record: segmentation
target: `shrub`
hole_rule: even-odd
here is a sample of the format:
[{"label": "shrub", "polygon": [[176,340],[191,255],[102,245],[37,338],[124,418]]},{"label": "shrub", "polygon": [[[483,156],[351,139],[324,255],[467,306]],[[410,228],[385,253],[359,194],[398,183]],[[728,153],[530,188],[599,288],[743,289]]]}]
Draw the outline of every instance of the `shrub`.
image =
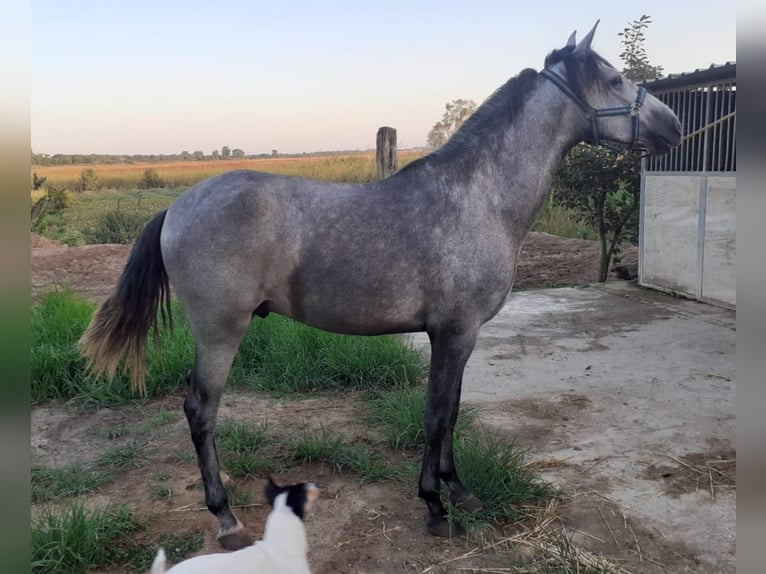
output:
[{"label": "shrub", "polygon": [[165,187],[165,183],[164,182],[159,175],[156,169],[152,168],[149,168],[144,171],[142,178],[139,180],[138,185],[139,189],[153,189]]},{"label": "shrub", "polygon": [[93,169],[84,169],[81,173],[77,185],[77,191],[81,192],[86,191],[92,191],[97,189],[98,185],[98,177]]},{"label": "shrub", "polygon": [[127,244],[133,243],[137,239],[153,215],[144,212],[115,209],[102,214],[97,221],[95,227],[86,230],[82,233],[86,243],[93,244],[104,244],[108,243]]}]

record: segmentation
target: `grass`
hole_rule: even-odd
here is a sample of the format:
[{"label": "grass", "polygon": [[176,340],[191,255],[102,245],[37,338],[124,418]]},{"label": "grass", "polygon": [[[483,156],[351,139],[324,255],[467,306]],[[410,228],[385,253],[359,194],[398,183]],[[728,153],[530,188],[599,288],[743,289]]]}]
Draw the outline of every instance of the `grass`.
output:
[{"label": "grass", "polygon": [[258,426],[232,421],[223,421],[216,428],[216,445],[222,461],[222,466],[231,476],[246,477],[258,476],[276,470],[280,463],[267,448],[271,441],[267,434],[267,420]]},{"label": "grass", "polygon": [[[64,399],[74,398],[83,408],[95,408],[126,403],[139,400],[130,388],[127,375],[120,373],[111,384],[102,379],[95,379],[86,372],[85,363],[76,346],[95,309],[94,305],[79,298],[70,291],[62,290],[45,293],[32,309],[31,394],[32,405],[59,398]],[[163,395],[185,386],[185,377],[193,357],[193,344],[191,335],[180,311],[180,306],[174,302],[174,313],[178,320],[174,332],[161,331],[161,346],[156,348],[150,336],[147,363],[152,375],[147,382],[148,398]]]},{"label": "grass", "polygon": [[96,464],[99,467],[104,467],[108,468],[114,472],[140,466],[146,460],[146,451],[145,446],[133,443],[123,447],[114,448],[107,451],[97,459]]},{"label": "grass", "polygon": [[47,468],[33,468],[31,472],[31,483],[32,501],[36,503],[57,500],[64,498],[86,494],[97,490],[112,479],[113,475],[107,471],[100,471],[86,468],[79,464],[76,464],[68,467],[51,469]]},{"label": "grass", "polygon": [[589,239],[593,240],[598,238],[598,233],[596,229],[580,220],[575,213],[576,212],[548,201],[540,212],[533,226],[533,231],[544,232],[561,237],[570,238]]},{"label": "grass", "polygon": [[485,431],[473,430],[455,437],[454,450],[455,463],[463,483],[469,489],[483,502],[483,508],[476,513],[466,514],[446,501],[450,520],[470,531],[483,528],[493,520],[513,521],[526,517],[529,508],[542,505],[556,494],[552,488],[538,479],[535,473],[525,462],[526,451],[514,442],[504,440]]},{"label": "grass", "polygon": [[[424,444],[425,439],[423,419],[424,415],[427,395],[425,385],[388,390],[371,391],[366,398],[366,405],[371,421],[382,425],[384,436],[389,446],[395,449],[408,449],[421,448]],[[476,418],[476,412],[471,409],[462,408],[456,426],[456,435],[470,428]]]},{"label": "grass", "polygon": [[[234,383],[249,389],[283,395],[322,391],[342,391],[367,388],[410,386],[421,382],[427,367],[418,350],[394,337],[355,337],[326,333],[273,314],[268,318],[255,320],[240,347],[231,375]],[[120,373],[111,384],[102,379],[95,379],[86,372],[85,364],[76,346],[96,307],[70,292],[63,290],[44,293],[32,310],[31,392],[32,405],[55,399],[75,399],[84,408],[97,408],[142,400],[132,392],[126,374]],[[147,398],[162,396],[185,387],[186,374],[193,362],[193,341],[179,304],[173,300],[174,331],[161,330],[160,346],[156,348],[150,335],[146,362],[150,373],[147,382]]]},{"label": "grass", "polygon": [[126,506],[116,506],[98,510],[86,510],[80,503],[72,503],[41,510],[37,518],[33,519],[31,533],[32,556],[31,561],[31,572],[36,573],[83,573],[90,569],[114,566],[118,560],[115,542],[136,530],[139,526]]},{"label": "grass", "polygon": [[148,430],[153,430],[176,422],[179,418],[178,414],[168,411],[164,407],[160,407],[159,411],[148,420],[144,427]]},{"label": "grass", "polygon": [[278,395],[300,394],[321,391],[344,391],[385,387],[410,386],[419,383],[427,372],[427,366],[417,349],[394,336],[360,337],[327,333],[276,315],[271,315],[265,319],[254,321],[243,341],[233,367],[233,378],[245,387]]},{"label": "grass", "polygon": [[356,473],[362,482],[372,482],[397,479],[404,475],[406,470],[403,466],[391,464],[362,444],[347,442],[345,438],[338,435],[334,436],[323,428],[320,435],[313,433],[294,440],[289,447],[292,461],[311,462],[323,462],[332,466],[335,472],[342,473],[347,471]]}]

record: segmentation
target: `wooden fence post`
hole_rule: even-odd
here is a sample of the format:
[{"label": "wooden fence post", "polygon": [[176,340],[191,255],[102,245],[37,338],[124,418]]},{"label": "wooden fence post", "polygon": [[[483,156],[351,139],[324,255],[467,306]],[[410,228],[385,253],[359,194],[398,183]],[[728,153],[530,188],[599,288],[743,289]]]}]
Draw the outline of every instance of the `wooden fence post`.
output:
[{"label": "wooden fence post", "polygon": [[398,164],[397,159],[397,142],[396,129],[384,126],[378,129],[376,141],[377,178],[380,180],[385,179],[397,171]]}]

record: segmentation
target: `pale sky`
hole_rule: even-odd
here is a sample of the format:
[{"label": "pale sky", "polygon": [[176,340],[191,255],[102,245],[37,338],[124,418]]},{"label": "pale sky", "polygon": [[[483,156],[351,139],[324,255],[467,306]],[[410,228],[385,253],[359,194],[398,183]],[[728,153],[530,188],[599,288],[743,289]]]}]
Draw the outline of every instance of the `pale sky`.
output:
[{"label": "pale sky", "polygon": [[666,75],[736,60],[736,10],[730,0],[645,0],[635,4],[616,0],[587,2],[491,0],[355,1],[314,2],[290,0],[255,1],[135,0],[131,2],[36,0],[31,3],[31,138],[34,153],[166,154],[241,147],[247,154],[374,148],[377,128],[386,125],[397,128],[399,148],[424,145],[428,131],[443,115],[445,103],[461,97],[480,103],[504,82],[528,66],[539,70],[547,53],[562,46],[575,28],[579,38],[601,19],[592,47],[620,70],[620,32],[644,13],[652,17],[645,46],[651,64],[663,66]]}]

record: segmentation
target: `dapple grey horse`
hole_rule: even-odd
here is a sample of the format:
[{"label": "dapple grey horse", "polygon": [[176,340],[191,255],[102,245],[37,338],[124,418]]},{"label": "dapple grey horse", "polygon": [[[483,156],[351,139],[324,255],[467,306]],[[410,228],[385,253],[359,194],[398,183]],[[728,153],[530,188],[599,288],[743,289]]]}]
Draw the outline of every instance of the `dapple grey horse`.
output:
[{"label": "dapple grey horse", "polygon": [[114,294],[100,306],[80,344],[93,372],[113,375],[123,354],[135,387],[144,388],[147,332],[169,316],[170,283],[186,315],[195,341],[196,356],[184,405],[204,485],[207,506],[220,522],[219,542],[226,548],[240,548],[251,541],[230,509],[220,476],[214,437],[217,410],[232,361],[251,320],[274,312],[331,332],[364,335],[425,331],[430,336],[431,356],[425,417],[426,441],[418,491],[428,508],[427,530],[442,537],[450,532],[439,490],[444,484],[452,502],[472,512],[482,504],[459,480],[453,458],[453,430],[458,413],[464,367],[473,350],[480,327],[500,310],[511,288],[521,244],[545,200],[560,160],[579,142],[609,141],[659,154],[681,143],[681,124],[669,108],[624,77],[590,48],[596,26],[577,44],[573,33],[566,46],[549,54],[541,73],[527,68],[493,93],[443,147],[407,166],[386,180],[367,184],[337,184],[243,170],[218,175],[189,188],[166,211],[156,215],[136,242]]}]

